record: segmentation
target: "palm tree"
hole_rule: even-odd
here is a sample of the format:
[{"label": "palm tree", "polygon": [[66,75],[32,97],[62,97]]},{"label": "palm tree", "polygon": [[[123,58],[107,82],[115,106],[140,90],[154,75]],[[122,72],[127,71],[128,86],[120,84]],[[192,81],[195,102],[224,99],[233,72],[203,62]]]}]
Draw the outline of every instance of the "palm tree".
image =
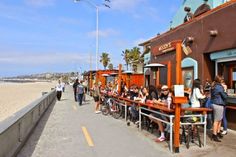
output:
[{"label": "palm tree", "polygon": [[126,51],[122,51],[122,55],[124,60],[126,64],[127,69],[128,71],[128,66],[130,62],[131,58],[130,59],[131,53],[129,49],[124,50]]},{"label": "palm tree", "polygon": [[107,67],[109,62],[110,62],[109,54],[105,52],[104,51],[100,57],[101,58],[100,61],[103,65],[105,70],[106,70],[106,66]]},{"label": "palm tree", "polygon": [[108,69],[111,70],[113,69],[113,64],[111,62],[108,66]]},{"label": "palm tree", "polygon": [[130,61],[131,59],[130,63],[131,62],[133,66],[133,70],[136,71],[137,69],[137,64],[143,62],[143,58],[141,56],[140,48],[136,47],[133,47],[130,51],[131,55],[130,53]]},{"label": "palm tree", "polygon": [[137,62],[135,61],[139,62],[141,57],[140,58],[141,51],[140,53],[140,48],[136,47],[135,47],[130,50],[131,56],[131,61],[133,62]]}]

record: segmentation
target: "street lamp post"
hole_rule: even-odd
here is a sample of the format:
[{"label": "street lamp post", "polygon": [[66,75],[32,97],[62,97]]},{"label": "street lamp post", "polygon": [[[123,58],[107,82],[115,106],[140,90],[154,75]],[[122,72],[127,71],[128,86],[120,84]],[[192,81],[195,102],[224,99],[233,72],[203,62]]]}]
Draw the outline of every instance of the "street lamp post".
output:
[{"label": "street lamp post", "polygon": [[98,17],[99,13],[99,6],[92,2],[93,1],[87,0],[74,0],[74,2],[85,1],[95,8],[96,10],[96,70],[98,70],[98,60],[99,46],[99,15]]}]

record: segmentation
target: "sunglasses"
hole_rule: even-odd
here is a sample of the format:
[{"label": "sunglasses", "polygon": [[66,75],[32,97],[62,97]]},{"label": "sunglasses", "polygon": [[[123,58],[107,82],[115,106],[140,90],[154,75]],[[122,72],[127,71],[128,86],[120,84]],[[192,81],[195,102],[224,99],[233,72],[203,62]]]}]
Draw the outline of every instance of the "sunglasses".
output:
[{"label": "sunglasses", "polygon": [[162,91],[168,91],[168,89],[162,89]]}]

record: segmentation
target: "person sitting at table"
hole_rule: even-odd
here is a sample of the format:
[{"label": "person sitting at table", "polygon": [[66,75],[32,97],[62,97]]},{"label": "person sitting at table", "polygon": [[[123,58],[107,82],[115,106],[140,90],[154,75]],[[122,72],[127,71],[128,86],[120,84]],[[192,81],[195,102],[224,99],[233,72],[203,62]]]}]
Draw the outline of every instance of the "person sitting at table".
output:
[{"label": "person sitting at table", "polygon": [[[137,122],[138,118],[138,114],[139,114],[137,110],[137,104],[133,103],[129,109],[132,119],[134,122]],[[138,101],[139,91],[139,90],[137,86],[133,88],[134,89],[130,91],[130,100],[136,100],[137,99]]]},{"label": "person sitting at table", "polygon": [[[171,108],[172,102],[172,95],[167,85],[163,85],[161,88],[161,94],[158,100],[154,100],[153,103],[156,104],[168,107],[169,108]],[[165,141],[164,125],[163,124],[160,120],[157,120],[153,118],[149,118],[152,119],[150,120],[154,122],[158,125],[159,129],[160,133],[161,131],[161,136],[156,139],[156,142],[160,142]],[[167,117],[159,114],[153,113],[151,113],[151,116],[167,121],[168,121]],[[161,112],[164,112],[162,111],[158,110]]]},{"label": "person sitting at table", "polygon": [[139,95],[139,97],[137,98],[139,98],[141,103],[145,103],[149,95],[148,89],[145,87],[144,87],[140,90]]}]

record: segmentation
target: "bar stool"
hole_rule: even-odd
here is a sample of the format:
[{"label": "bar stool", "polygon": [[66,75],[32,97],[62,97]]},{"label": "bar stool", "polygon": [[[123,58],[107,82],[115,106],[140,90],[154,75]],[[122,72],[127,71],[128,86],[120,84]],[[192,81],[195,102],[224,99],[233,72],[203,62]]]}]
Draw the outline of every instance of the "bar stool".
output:
[{"label": "bar stool", "polygon": [[195,137],[194,133],[194,129],[196,129],[196,135],[198,140],[199,146],[200,148],[202,145],[202,143],[200,138],[199,129],[199,125],[193,125],[197,122],[198,122],[197,118],[195,117],[191,117],[186,120],[188,123],[192,123],[189,125],[187,125],[188,135],[187,133],[186,140],[186,145],[187,149],[189,149],[189,145],[190,139],[193,144],[194,142],[194,135]]},{"label": "bar stool", "polygon": [[[191,139],[192,144],[193,142],[194,144],[194,140],[195,136],[196,136],[198,141],[199,147],[201,147],[202,143],[200,138],[199,129],[199,125],[194,124],[197,122],[198,122],[196,117],[195,116],[196,119],[194,119],[194,117],[189,117],[191,118],[187,118],[186,121],[187,123],[191,123],[191,124],[186,126],[186,129],[183,125],[182,132],[181,144],[183,140],[186,144],[187,149],[189,149],[189,144]],[[194,129],[196,129],[196,135],[194,133]],[[187,130],[187,135],[186,133]],[[193,127],[194,126],[196,127]]]}]

